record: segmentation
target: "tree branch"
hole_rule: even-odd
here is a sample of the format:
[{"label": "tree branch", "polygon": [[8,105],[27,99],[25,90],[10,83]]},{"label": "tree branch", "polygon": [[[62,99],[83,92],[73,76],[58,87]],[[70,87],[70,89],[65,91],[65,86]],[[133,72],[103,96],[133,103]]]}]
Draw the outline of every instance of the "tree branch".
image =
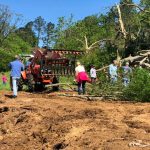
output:
[{"label": "tree branch", "polygon": [[76,38],[76,40],[82,43],[82,44],[86,44],[81,40]]},{"label": "tree branch", "polygon": [[98,46],[97,44],[99,44],[101,42],[105,41],[109,41],[112,39],[105,39],[99,40],[93,43],[89,46],[88,47],[89,43],[88,45],[88,40],[85,34],[84,39],[84,43],[82,40],[78,39],[75,39],[81,42],[85,47],[86,53],[90,53],[88,52],[90,51]]},{"label": "tree branch", "polygon": [[85,49],[88,50],[89,49],[88,44],[87,38],[85,34],[84,38],[85,40]]},{"label": "tree branch", "polygon": [[123,3],[122,6],[125,5],[135,7],[139,9],[139,10],[143,12],[150,13],[150,11],[143,9],[139,6],[137,4],[133,4]]},{"label": "tree branch", "polygon": [[116,5],[117,7],[118,12],[119,16],[119,21],[121,29],[122,34],[124,35],[124,39],[127,39],[127,33],[125,29],[124,24],[122,18],[120,7],[120,5]]},{"label": "tree branch", "polygon": [[[143,66],[149,69],[150,69],[150,50],[142,50],[137,53],[139,55],[135,56],[131,56],[130,54],[130,56],[123,59],[120,59],[120,63],[128,61],[132,64],[135,64]],[[99,69],[97,69],[97,71],[101,71],[109,67],[108,65],[106,66],[105,66]]]}]

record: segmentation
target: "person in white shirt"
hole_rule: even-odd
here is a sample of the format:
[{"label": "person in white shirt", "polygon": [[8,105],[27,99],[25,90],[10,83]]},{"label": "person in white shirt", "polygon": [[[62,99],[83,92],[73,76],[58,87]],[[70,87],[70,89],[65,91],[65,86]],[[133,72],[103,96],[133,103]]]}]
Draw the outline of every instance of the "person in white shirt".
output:
[{"label": "person in white shirt", "polygon": [[88,78],[88,76],[83,65],[80,64],[80,62],[77,62],[77,67],[75,69],[75,75],[76,81],[78,84],[78,92],[79,96],[81,93],[85,94],[85,87],[86,81],[90,80]]},{"label": "person in white shirt", "polygon": [[92,65],[90,71],[91,83],[95,83],[96,81],[97,76],[95,67],[96,66]]},{"label": "person in white shirt", "polygon": [[84,66],[79,63],[81,62],[77,62],[77,67],[75,69],[76,75],[80,72],[85,72],[85,70]]}]

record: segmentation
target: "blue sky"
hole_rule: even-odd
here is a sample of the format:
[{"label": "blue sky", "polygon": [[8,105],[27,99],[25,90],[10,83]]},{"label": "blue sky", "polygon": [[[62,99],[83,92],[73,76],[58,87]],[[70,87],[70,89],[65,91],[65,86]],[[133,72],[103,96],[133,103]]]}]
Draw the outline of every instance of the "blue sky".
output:
[{"label": "blue sky", "polygon": [[[52,21],[50,22],[56,23],[57,22],[57,18],[62,16],[69,17],[71,13],[72,14],[73,14],[75,20],[79,20],[82,19],[87,16],[90,15],[98,13],[103,13],[107,12],[112,5],[119,2],[119,0],[0,0],[0,4],[8,5],[11,10],[16,13],[21,14],[23,15],[24,21],[25,22],[31,21],[35,19],[36,17],[41,16],[47,21]],[[134,0],[135,2],[139,2],[139,0]]]}]

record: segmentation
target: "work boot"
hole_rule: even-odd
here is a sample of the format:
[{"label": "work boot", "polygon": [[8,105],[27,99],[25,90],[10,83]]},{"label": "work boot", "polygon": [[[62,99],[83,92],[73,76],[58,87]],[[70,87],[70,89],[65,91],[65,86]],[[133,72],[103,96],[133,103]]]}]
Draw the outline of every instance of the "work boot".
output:
[{"label": "work boot", "polygon": [[83,89],[83,95],[85,95],[85,89]]},{"label": "work boot", "polygon": [[18,98],[16,97],[18,96],[14,95],[10,98]]}]

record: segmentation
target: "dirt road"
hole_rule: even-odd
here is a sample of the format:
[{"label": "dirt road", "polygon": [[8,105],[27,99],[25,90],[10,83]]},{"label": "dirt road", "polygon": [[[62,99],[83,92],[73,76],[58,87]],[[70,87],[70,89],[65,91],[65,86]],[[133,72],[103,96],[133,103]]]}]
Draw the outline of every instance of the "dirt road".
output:
[{"label": "dirt road", "polygon": [[17,99],[11,99],[3,95],[11,93],[2,90],[0,98],[0,150],[57,150],[61,149],[70,150],[139,150],[143,149],[146,150],[150,150],[150,128],[150,103],[135,103],[121,102],[99,101],[88,101],[75,98],[58,97],[54,95],[40,94],[33,94],[22,92]]}]

